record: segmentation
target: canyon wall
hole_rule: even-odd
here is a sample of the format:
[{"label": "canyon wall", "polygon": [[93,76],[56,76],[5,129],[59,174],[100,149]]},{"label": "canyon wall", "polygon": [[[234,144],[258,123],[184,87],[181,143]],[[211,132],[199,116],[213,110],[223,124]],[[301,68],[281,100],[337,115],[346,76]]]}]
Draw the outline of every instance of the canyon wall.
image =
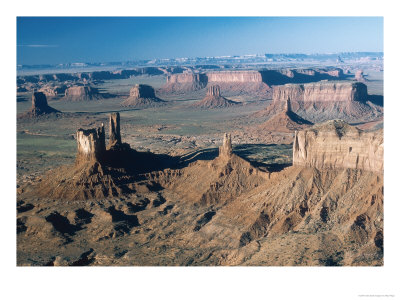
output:
[{"label": "canyon wall", "polygon": [[345,168],[360,169],[379,173],[383,171],[384,164],[383,161],[383,130],[371,132],[364,132],[352,126],[341,120],[332,120],[295,133],[293,148],[293,165],[310,167],[314,167],[318,169]]}]

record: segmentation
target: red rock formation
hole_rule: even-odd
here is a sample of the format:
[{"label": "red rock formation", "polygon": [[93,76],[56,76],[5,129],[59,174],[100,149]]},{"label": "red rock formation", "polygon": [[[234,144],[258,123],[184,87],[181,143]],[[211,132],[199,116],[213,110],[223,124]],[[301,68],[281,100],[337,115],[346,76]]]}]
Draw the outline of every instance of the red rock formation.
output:
[{"label": "red rock formation", "polygon": [[62,99],[62,100],[73,101],[88,101],[101,99],[103,98],[98,91],[98,90],[89,86],[74,86],[65,90],[65,95]]},{"label": "red rock formation", "polygon": [[381,116],[383,112],[383,108],[376,105],[372,105],[368,101],[369,98],[366,85],[362,83],[348,81],[338,82],[325,82],[302,84],[288,84],[280,86],[274,86],[273,91],[273,102],[263,111],[254,114],[258,117],[267,116],[272,116],[280,112],[285,104],[286,99],[290,98],[291,102],[292,110],[304,118],[317,122],[338,118],[350,121],[372,120]]},{"label": "red rock formation", "polygon": [[136,84],[130,91],[130,96],[124,101],[123,101],[121,105],[124,106],[134,107],[141,108],[156,106],[161,105],[165,103],[165,101],[157,97],[156,97],[154,89],[151,86],[143,84]]},{"label": "red rock formation", "polygon": [[333,168],[346,168],[359,169],[381,173],[383,170],[383,130],[367,133],[349,125],[345,122],[341,120],[332,120],[295,133],[295,139],[293,145],[293,164],[299,166],[314,167],[318,169]]},{"label": "red rock formation", "polygon": [[182,73],[184,74],[173,74],[167,76],[167,82],[160,91],[163,93],[181,93],[190,91],[194,91],[202,89],[207,86],[207,76],[204,74]]},{"label": "red rock formation", "polygon": [[92,163],[98,161],[103,161],[106,149],[105,144],[105,138],[104,125],[96,129],[89,129],[85,130],[83,129],[79,129],[76,134],[77,146],[77,151],[76,164],[87,163]]},{"label": "red rock formation", "polygon": [[217,85],[213,85],[208,87],[208,89],[206,97],[202,100],[194,104],[193,106],[203,108],[220,108],[233,106],[239,104],[238,102],[232,101],[225,98],[221,96],[220,87]]},{"label": "red rock formation", "polygon": [[223,143],[221,147],[219,147],[219,157],[221,157],[230,158],[233,153],[232,149],[231,136],[230,134],[225,133],[223,139]]},{"label": "red rock formation", "polygon": [[24,118],[39,117],[37,116],[53,113],[57,113],[61,112],[49,106],[47,102],[47,99],[44,93],[40,92],[34,92],[32,95],[32,105],[31,110],[25,113],[20,115],[19,118]]},{"label": "red rock formation", "polygon": [[355,74],[355,80],[359,82],[365,82],[367,81],[364,75],[363,70],[357,70],[357,72]]}]

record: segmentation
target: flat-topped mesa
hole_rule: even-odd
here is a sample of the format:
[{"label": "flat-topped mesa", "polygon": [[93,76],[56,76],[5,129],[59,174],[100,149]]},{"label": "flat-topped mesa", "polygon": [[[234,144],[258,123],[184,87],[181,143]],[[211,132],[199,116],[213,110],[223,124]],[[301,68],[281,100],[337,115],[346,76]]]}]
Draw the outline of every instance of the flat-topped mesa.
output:
[{"label": "flat-topped mesa", "polygon": [[219,147],[219,157],[225,157],[229,158],[233,153],[232,148],[231,138],[231,134],[224,133],[223,142],[222,146]]},{"label": "flat-topped mesa", "polygon": [[65,100],[72,101],[88,101],[100,99],[102,98],[97,89],[89,86],[72,86],[65,90],[65,96],[61,99]]},{"label": "flat-topped mesa", "polygon": [[285,101],[289,98],[295,102],[302,102],[306,103],[313,102],[348,102],[353,101],[366,102],[368,97],[367,88],[365,84],[357,82],[317,82],[319,83],[297,84],[288,84],[280,86],[274,86],[273,91],[273,102]]},{"label": "flat-topped mesa", "polygon": [[110,147],[122,144],[120,130],[120,116],[118,112],[114,113],[111,113],[110,116],[110,126],[109,133],[110,131],[109,138],[109,147]]},{"label": "flat-topped mesa", "polygon": [[153,87],[149,85],[141,84],[136,84],[130,91],[130,97],[133,98],[155,98],[155,92]]},{"label": "flat-topped mesa", "polygon": [[376,172],[383,172],[383,130],[371,132],[364,132],[352,126],[341,120],[332,120],[321,124],[316,125],[308,129],[296,132],[293,145],[293,165],[310,167],[314,167],[318,169],[333,168],[346,168],[359,169]]},{"label": "flat-topped mesa", "polygon": [[104,158],[106,150],[105,143],[105,135],[104,126],[102,123],[102,126],[98,128],[88,129],[79,129],[76,134],[77,144],[77,151],[76,164],[95,162],[101,162]]},{"label": "flat-topped mesa", "polygon": [[221,82],[230,83],[234,82],[239,83],[243,83],[256,82],[261,83],[262,81],[262,76],[260,72],[258,71],[221,71],[219,72],[211,72],[207,73],[208,82],[212,83],[215,82]]}]

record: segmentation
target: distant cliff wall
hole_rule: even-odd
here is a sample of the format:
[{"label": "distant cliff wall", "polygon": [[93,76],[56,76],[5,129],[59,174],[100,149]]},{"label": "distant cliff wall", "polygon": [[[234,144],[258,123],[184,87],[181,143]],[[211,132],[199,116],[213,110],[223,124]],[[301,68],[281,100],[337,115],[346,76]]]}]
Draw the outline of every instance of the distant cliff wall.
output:
[{"label": "distant cliff wall", "polygon": [[367,87],[364,83],[350,82],[317,82],[319,83],[297,84],[288,84],[281,86],[274,86],[273,91],[273,101],[285,101],[289,98],[293,102],[346,102],[353,101],[366,102],[368,97]]}]

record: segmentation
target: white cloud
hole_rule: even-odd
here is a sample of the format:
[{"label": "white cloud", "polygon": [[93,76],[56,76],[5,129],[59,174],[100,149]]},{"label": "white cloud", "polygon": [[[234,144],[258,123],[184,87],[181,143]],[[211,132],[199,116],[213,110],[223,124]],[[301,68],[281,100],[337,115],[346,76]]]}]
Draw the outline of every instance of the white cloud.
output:
[{"label": "white cloud", "polygon": [[18,45],[19,47],[23,47],[38,48],[48,48],[59,47],[58,45],[54,45],[40,44],[28,44],[24,45]]}]

